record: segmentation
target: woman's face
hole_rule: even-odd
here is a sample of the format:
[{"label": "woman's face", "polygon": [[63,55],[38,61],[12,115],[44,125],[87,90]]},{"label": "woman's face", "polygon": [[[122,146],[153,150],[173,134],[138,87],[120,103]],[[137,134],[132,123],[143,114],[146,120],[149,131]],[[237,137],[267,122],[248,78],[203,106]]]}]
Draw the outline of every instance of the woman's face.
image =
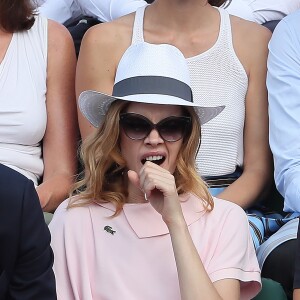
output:
[{"label": "woman's face", "polygon": [[[173,142],[166,141],[161,137],[156,129],[152,129],[146,137],[142,139],[134,140],[127,136],[122,128],[122,122],[120,128],[120,146],[122,155],[126,161],[128,169],[138,172],[146,161],[149,160],[159,165],[173,174],[175,170],[177,157],[182,144],[183,139]],[[171,105],[145,104],[143,103],[130,103],[125,113],[134,113],[145,117],[154,124],[156,124],[167,117],[174,116],[182,116],[182,110],[179,106]]]}]

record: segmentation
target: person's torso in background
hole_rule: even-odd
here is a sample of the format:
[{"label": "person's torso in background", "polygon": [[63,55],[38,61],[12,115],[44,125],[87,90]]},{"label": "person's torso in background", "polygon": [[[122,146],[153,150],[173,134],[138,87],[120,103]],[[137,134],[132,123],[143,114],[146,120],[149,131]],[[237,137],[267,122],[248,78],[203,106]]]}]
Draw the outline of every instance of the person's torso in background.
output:
[{"label": "person's torso in background", "polygon": [[45,133],[47,118],[46,106],[47,54],[47,39],[48,21],[44,18],[38,16],[31,30],[14,33],[3,60],[0,66],[0,162],[16,170],[37,183],[43,173],[43,165],[41,149],[41,141]]},{"label": "person's torso in background", "polygon": [[262,24],[269,21],[280,20],[287,15],[300,8],[300,0],[232,0],[230,4],[226,6],[226,10],[231,14],[257,23]]}]

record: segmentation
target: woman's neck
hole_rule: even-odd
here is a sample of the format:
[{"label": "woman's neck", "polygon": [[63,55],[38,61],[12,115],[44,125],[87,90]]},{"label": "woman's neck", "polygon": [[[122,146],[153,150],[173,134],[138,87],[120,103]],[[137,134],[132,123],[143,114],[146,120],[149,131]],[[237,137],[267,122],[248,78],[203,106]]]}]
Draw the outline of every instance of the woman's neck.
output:
[{"label": "woman's neck", "polygon": [[[146,8],[144,22],[144,38],[146,42],[157,44],[166,43],[176,46],[177,48],[181,50],[185,57],[192,57],[206,51],[213,46],[219,36],[220,16],[219,11],[205,2],[204,6],[202,1],[196,2],[193,0],[184,0],[188,3],[182,4],[183,3],[177,4],[182,1],[175,0],[174,5],[170,3],[170,0],[155,0],[155,2]],[[189,4],[193,3],[195,6]]]},{"label": "woman's neck", "polygon": [[208,4],[207,0],[155,0],[153,4],[146,9],[146,17],[149,17],[154,24],[159,24],[159,26],[163,26],[171,30],[173,29],[179,32],[192,31],[197,28],[207,25],[211,22],[211,15],[215,10]]}]

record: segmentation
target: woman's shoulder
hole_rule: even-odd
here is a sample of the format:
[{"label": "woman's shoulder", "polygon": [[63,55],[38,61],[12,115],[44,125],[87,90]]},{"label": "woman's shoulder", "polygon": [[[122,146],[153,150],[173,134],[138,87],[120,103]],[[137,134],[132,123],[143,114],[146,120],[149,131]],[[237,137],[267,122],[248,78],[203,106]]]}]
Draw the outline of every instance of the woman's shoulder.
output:
[{"label": "woman's shoulder", "polygon": [[49,43],[54,43],[54,41],[56,45],[63,44],[64,44],[67,42],[71,42],[73,43],[70,33],[66,27],[59,23],[53,20],[48,19],[47,21],[48,23],[48,29]]},{"label": "woman's shoulder", "polygon": [[68,72],[65,70],[75,70],[76,59],[74,43],[70,33],[67,28],[57,22],[52,20],[48,20],[48,72],[49,74],[53,72],[54,76],[51,78],[57,78],[57,74],[59,72],[59,68],[63,67],[62,72]]},{"label": "woman's shoulder", "polygon": [[80,195],[75,195],[63,201],[57,208],[53,216],[58,215],[62,216],[66,218],[70,218],[79,216],[90,215],[91,211],[96,211],[101,214],[102,209],[104,212],[108,209],[111,211],[115,212],[115,209],[113,204],[99,201],[98,202],[90,200],[83,199],[78,196]]},{"label": "woman's shoulder", "polygon": [[183,194],[182,199],[187,199],[194,204],[196,203],[198,204],[193,206],[196,208],[194,209],[199,210],[199,206],[198,205],[200,202],[201,208],[200,210],[206,210],[206,213],[204,215],[207,219],[213,221],[211,222],[215,222],[215,220],[221,220],[221,219],[225,221],[229,217],[235,216],[239,219],[246,219],[246,215],[244,210],[238,205],[234,203],[227,200],[222,199],[215,197],[213,197],[213,206],[212,210],[207,210],[205,204],[205,202],[192,193],[188,193],[184,195]]},{"label": "woman's shoulder", "polygon": [[246,49],[253,52],[253,47],[264,48],[266,47],[270,39],[272,34],[270,30],[263,26],[254,22],[249,21],[235,16],[231,16],[231,21],[233,37],[233,41],[235,45],[242,46]]},{"label": "woman's shoulder", "polygon": [[[194,204],[189,206],[189,214],[185,214],[185,216],[189,216],[194,214],[195,217],[194,220],[199,220],[200,223],[194,222],[195,226],[199,226],[196,224],[200,224],[200,228],[206,232],[209,232],[209,234],[215,235],[216,239],[221,235],[229,232],[237,234],[240,232],[247,240],[249,232],[249,225],[246,213],[241,207],[236,204],[226,200],[213,197],[213,206],[212,210],[205,210],[205,206],[203,201],[194,195],[188,199]],[[199,209],[199,205],[194,205],[200,202],[203,209]]]},{"label": "woman's shoulder", "polygon": [[105,220],[113,215],[114,211],[113,208],[113,204],[109,203],[98,203],[91,201],[87,203],[83,201],[78,196],[74,196],[63,201],[57,208],[49,225],[49,227],[52,233],[55,232],[55,234],[62,231],[69,234],[73,234],[73,232],[92,231],[95,224],[101,220]]},{"label": "woman's shoulder", "polygon": [[[132,30],[134,19],[134,15],[130,14],[110,22],[101,23],[91,27],[86,33],[83,39],[83,43],[93,43],[95,46],[103,48],[104,47],[111,47],[120,48],[125,48],[125,49],[129,46],[131,42]],[[111,52],[112,48],[110,48]]]},{"label": "woman's shoulder", "polygon": [[232,31],[233,46],[237,55],[244,67],[248,75],[252,69],[258,69],[264,66],[267,58],[268,50],[268,44],[272,34],[270,30],[259,24],[249,21],[240,18],[235,16],[230,16],[231,21]]},{"label": "woman's shoulder", "polygon": [[234,203],[227,200],[222,199],[214,197],[213,196],[214,202],[214,207],[212,211],[217,217],[217,218],[221,219],[223,218],[225,222],[228,222],[228,220],[236,220],[237,223],[241,222],[243,219],[243,221],[247,221],[247,217],[245,211],[238,205]]},{"label": "woman's shoulder", "polygon": [[47,44],[48,28],[48,20],[44,17],[40,15],[35,15],[34,18],[34,22],[31,28],[25,31],[20,31],[16,33],[19,35],[26,36],[24,37],[30,36],[29,42],[32,46],[36,47],[37,45],[36,41],[38,41],[43,46]]},{"label": "woman's shoulder", "polygon": [[35,21],[33,27],[32,25],[32,29],[37,28],[42,28],[51,34],[58,35],[57,37],[60,38],[61,34],[62,36],[66,35],[68,36],[70,35],[68,29],[63,25],[56,21],[46,18],[46,17],[39,14],[38,14],[34,17],[35,19]]},{"label": "woman's shoulder", "polygon": [[85,211],[87,211],[91,208],[90,207],[97,205],[95,203],[91,201],[89,202],[81,200],[81,198],[77,195],[75,195],[64,200],[57,208],[55,212],[55,214],[61,213],[64,214],[77,213],[81,213]]},{"label": "woman's shoulder", "polygon": [[114,21],[95,25],[90,28],[85,34],[82,40],[77,67],[78,65],[77,72],[78,80],[84,87],[86,90],[87,77],[89,82],[88,84],[90,89],[103,90],[103,89],[109,91],[112,87],[115,76],[115,71],[122,56],[131,43],[133,18],[129,15]]},{"label": "woman's shoulder", "polygon": [[246,41],[250,35],[251,38],[264,39],[270,38],[272,34],[270,30],[262,25],[259,24],[251,21],[246,20],[236,16],[230,16],[230,17],[232,29],[234,32],[242,36],[242,34],[248,34],[242,39]]},{"label": "woman's shoulder", "polygon": [[214,203],[214,208],[216,208],[218,210],[232,211],[243,212],[244,214],[244,210],[238,205],[230,201],[216,197],[213,197]]},{"label": "woman's shoulder", "polygon": [[89,204],[77,206],[70,206],[70,204],[74,203],[74,200],[76,200],[76,196],[71,197],[65,200],[59,205],[55,211],[52,219],[49,225],[50,229],[54,231],[54,228],[73,228],[73,229],[81,227],[83,223],[87,224],[90,217],[90,207],[94,204]]}]

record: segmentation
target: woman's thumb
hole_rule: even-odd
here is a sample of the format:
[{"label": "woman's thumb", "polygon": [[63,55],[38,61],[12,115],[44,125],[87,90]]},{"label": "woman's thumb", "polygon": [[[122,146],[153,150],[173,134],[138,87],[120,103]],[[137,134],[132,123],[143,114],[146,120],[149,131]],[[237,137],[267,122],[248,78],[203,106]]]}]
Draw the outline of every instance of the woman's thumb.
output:
[{"label": "woman's thumb", "polygon": [[133,170],[129,170],[128,173],[128,178],[132,184],[136,186],[138,188],[140,188],[140,182],[138,174],[134,171]]}]

